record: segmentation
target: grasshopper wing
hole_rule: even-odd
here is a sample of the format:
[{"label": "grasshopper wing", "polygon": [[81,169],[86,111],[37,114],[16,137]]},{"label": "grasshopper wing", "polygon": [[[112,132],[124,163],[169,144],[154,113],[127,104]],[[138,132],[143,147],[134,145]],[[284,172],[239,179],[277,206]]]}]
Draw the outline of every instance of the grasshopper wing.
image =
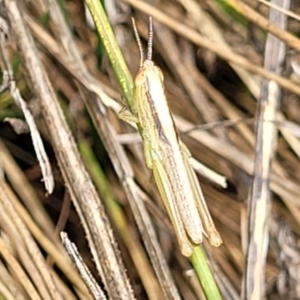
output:
[{"label": "grasshopper wing", "polygon": [[185,145],[181,142],[182,155],[183,155],[185,166],[188,172],[190,181],[192,185],[194,198],[202,221],[205,232],[207,234],[209,241],[211,245],[217,247],[222,244],[222,240],[215,226],[206,204],[202,191],[197,178],[195,172],[192,167],[189,160],[191,155],[189,151]]},{"label": "grasshopper wing", "polygon": [[184,228],[177,205],[174,198],[169,180],[165,169],[162,163],[158,158],[153,161],[153,175],[167,211],[174,227],[177,237],[182,254],[189,257],[193,252],[191,243]]}]

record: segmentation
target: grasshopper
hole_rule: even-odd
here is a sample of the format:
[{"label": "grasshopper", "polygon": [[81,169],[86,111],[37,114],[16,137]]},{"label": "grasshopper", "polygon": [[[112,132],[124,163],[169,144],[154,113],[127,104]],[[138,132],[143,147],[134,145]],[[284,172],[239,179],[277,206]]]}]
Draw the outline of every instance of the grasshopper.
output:
[{"label": "grasshopper", "polygon": [[189,161],[191,156],[187,148],[179,138],[167,101],[164,90],[163,78],[163,74],[160,68],[156,66],[152,60],[153,29],[152,19],[150,16],[149,23],[147,54],[145,61],[141,41],[133,18],[132,21],[135,35],[139,49],[140,55],[140,68],[134,82],[133,104],[130,108],[131,112],[130,116],[127,111],[122,110],[119,115],[120,118],[128,122],[134,122],[138,125],[142,138],[144,151],[144,155],[147,167],[153,172],[153,176],[169,216],[174,227],[182,254],[188,257],[192,255],[193,251],[193,245],[202,243],[203,235],[208,237],[210,244],[217,247],[222,243],[221,237],[215,227],[207,207],[199,184],[195,173]]}]

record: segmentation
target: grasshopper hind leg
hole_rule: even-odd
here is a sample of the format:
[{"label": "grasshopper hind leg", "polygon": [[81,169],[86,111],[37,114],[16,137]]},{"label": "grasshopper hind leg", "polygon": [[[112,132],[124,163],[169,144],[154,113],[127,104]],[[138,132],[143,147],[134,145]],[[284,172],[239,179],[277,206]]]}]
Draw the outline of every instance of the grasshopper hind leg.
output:
[{"label": "grasshopper hind leg", "polygon": [[215,226],[206,204],[202,191],[195,173],[189,161],[191,155],[189,151],[185,145],[181,141],[181,149],[184,160],[185,165],[188,172],[189,177],[192,184],[194,198],[203,224],[204,229],[209,241],[212,246],[217,247],[222,244],[222,240]]},{"label": "grasshopper hind leg", "polygon": [[178,208],[176,204],[173,196],[171,186],[168,177],[162,164],[160,160],[156,160],[153,164],[153,175],[160,193],[162,197],[164,204],[172,223],[177,237],[181,252],[183,255],[188,257],[192,255],[193,249],[191,242],[188,237],[183,225]]}]

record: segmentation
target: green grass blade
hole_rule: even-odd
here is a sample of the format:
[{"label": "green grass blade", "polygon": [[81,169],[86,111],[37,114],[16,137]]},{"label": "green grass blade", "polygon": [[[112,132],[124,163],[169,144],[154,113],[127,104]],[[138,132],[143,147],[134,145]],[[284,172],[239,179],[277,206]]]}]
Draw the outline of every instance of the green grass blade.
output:
[{"label": "green grass blade", "polygon": [[113,32],[103,8],[99,0],[84,0],[91,14],[95,24],[96,28],[101,39],[110,61],[119,83],[122,89],[125,98],[130,109],[131,106],[133,90],[133,81],[121,51],[118,45]]},{"label": "green grass blade", "polygon": [[210,300],[222,300],[221,296],[210,269],[207,263],[206,257],[203,250],[201,246],[194,246],[194,251],[191,257],[190,258],[191,263],[192,263],[197,276],[200,282],[207,299]]}]

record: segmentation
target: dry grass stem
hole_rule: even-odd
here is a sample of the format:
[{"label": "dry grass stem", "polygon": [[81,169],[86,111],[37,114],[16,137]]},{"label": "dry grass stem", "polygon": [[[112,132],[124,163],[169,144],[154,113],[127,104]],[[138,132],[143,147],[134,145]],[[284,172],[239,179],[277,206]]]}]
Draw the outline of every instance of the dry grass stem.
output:
[{"label": "dry grass stem", "polygon": [[[26,1],[0,0],[0,60],[2,75],[0,106],[0,232],[0,299],[152,299],[206,299],[190,260],[181,255],[176,236],[150,172],[145,163],[142,141],[135,123],[126,124],[117,117],[131,91],[123,95],[103,47],[94,29],[88,25],[84,1],[56,1],[52,0]],[[202,245],[223,299],[300,299],[300,272],[299,265],[300,207],[299,200],[300,178],[300,144],[299,25],[300,1],[294,1],[291,7],[288,1],[213,0],[201,1],[161,1],[120,0],[107,2],[106,13],[133,78],[139,67],[139,55],[130,18],[134,16],[143,46],[147,39],[148,17],[152,15],[154,27],[153,60],[163,71],[166,96],[180,137],[192,154],[191,163],[195,170],[211,215],[223,241],[222,247],[213,248],[205,240]]]}]

